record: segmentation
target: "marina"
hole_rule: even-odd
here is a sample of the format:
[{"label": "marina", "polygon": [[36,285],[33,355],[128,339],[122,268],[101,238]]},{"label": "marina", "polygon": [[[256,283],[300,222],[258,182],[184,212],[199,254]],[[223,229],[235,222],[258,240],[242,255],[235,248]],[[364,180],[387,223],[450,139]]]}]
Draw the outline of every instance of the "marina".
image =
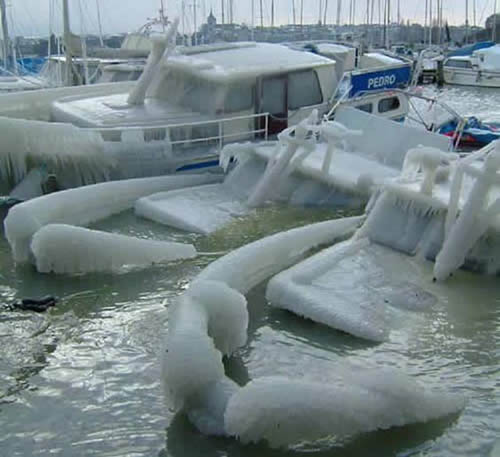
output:
[{"label": "marina", "polygon": [[[147,61],[100,59],[104,83],[12,92],[0,96],[0,163],[2,226],[0,245],[0,455],[9,457],[33,455],[180,456],[380,456],[497,457],[500,447],[500,144],[496,137],[500,119],[500,92],[480,64],[496,61],[496,45],[481,45],[468,56],[439,57],[445,84],[420,84],[426,52],[409,59],[404,46],[389,46],[406,29],[391,22],[390,1],[377,19],[386,49],[365,49],[349,40],[327,39],[304,21],[299,2],[293,2],[293,26],[276,27],[273,1],[269,30],[260,5],[260,23],[250,40],[219,41],[235,31],[236,2],[222,2],[222,23],[214,21],[219,9],[204,11],[208,24],[196,27],[196,1],[192,9],[192,43],[187,43],[187,15],[169,22],[163,1],[158,16],[130,37],[132,49],[152,47]],[[443,0],[425,10],[424,43],[444,41]],[[366,37],[376,43],[376,4],[366,2]],[[329,15],[336,13],[338,33],[341,13],[321,0],[318,30],[326,34]],[[450,76],[451,62],[466,62],[482,76]],[[482,35],[475,25],[461,29],[466,41]],[[351,4],[349,29],[356,38],[355,2]],[[496,30],[496,9],[485,30]],[[87,56],[82,55],[83,75],[88,77]],[[252,28],[257,21],[258,6],[252,8]],[[298,38],[277,41],[279,33]],[[432,59],[447,52],[442,44]]]}]

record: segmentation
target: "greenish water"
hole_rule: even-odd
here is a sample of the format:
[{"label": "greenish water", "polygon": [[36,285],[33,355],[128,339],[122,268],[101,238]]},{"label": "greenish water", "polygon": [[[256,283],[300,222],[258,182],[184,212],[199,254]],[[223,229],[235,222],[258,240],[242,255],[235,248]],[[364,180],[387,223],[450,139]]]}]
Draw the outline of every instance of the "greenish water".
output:
[{"label": "greenish water", "polygon": [[248,345],[226,364],[227,373],[241,384],[254,377],[270,375],[298,376],[334,372],[336,364],[347,361],[367,366],[398,367],[425,384],[445,386],[466,396],[469,402],[462,414],[441,421],[361,435],[350,440],[311,449],[271,450],[264,445],[242,446],[236,440],[205,437],[195,431],[182,414],[175,415],[165,407],[160,383],[159,352],[168,322],[169,305],[203,267],[222,253],[267,234],[312,222],[346,215],[339,212],[273,208],[260,211],[206,238],[173,231],[125,213],[98,224],[97,228],[149,238],[194,242],[200,251],[217,253],[189,261],[118,275],[51,276],[37,274],[31,266],[14,266],[6,240],[0,240],[0,292],[4,303],[16,298],[53,294],[62,298],[59,306],[47,314],[39,315],[27,312],[1,312],[0,317],[0,456],[37,455],[88,456],[271,456],[315,454],[336,456],[487,455],[500,431],[498,398],[499,368],[500,286],[497,278],[484,278],[461,272],[452,282],[437,289],[438,305],[416,332],[402,334],[391,342],[374,345],[267,306],[264,296],[265,285],[260,285],[249,293],[250,324]]}]

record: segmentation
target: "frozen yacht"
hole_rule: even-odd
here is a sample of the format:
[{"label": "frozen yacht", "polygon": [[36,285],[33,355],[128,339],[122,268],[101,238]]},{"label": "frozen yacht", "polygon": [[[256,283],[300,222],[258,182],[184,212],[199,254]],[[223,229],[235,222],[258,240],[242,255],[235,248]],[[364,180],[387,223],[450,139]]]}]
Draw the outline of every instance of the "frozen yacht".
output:
[{"label": "frozen yacht", "polygon": [[233,142],[268,137],[300,122],[316,110],[321,115],[330,111],[339,82],[335,61],[313,53],[265,43],[218,44],[185,49],[179,55],[174,52],[174,27],[166,39],[155,38],[146,68],[139,81],[84,87],[54,89],[32,94],[13,94],[0,98],[0,129],[9,140],[0,147],[0,155],[6,163],[15,163],[15,173],[11,173],[12,168],[3,167],[2,173],[17,182],[30,167],[45,166],[49,173],[57,176],[60,189],[107,179],[121,179],[212,168],[218,166],[218,155],[223,146]]},{"label": "frozen yacht", "polygon": [[[49,164],[63,188],[76,186],[74,173],[54,158],[64,157],[70,161],[80,154],[80,163],[89,161],[83,149],[94,151],[89,162],[102,167],[93,179],[102,179],[102,175],[114,179],[148,176],[217,166],[220,149],[225,143],[267,137],[301,121],[315,109],[326,113],[337,82],[332,76],[335,62],[313,54],[288,49],[278,45],[250,43],[204,47],[189,55],[170,56],[168,60],[161,57],[169,52],[165,45],[157,42],[146,70],[138,83],[120,83],[90,87],[54,89],[37,94],[15,94],[0,101],[0,128],[9,139],[8,146],[2,145],[1,155],[18,163],[27,156],[36,164]],[[39,135],[43,132],[44,139],[40,144]]]}]

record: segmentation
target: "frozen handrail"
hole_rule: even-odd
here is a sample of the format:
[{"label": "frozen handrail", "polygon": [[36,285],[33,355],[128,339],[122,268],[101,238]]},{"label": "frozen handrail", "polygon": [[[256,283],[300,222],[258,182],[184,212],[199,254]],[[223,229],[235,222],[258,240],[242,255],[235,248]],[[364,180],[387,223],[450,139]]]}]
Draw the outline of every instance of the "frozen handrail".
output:
[{"label": "frozen handrail", "polygon": [[[458,164],[451,186],[450,199],[447,217],[445,224],[445,238],[443,246],[436,259],[434,270],[434,277],[439,280],[444,280],[454,271],[463,265],[467,254],[478,240],[487,230],[496,217],[500,214],[500,196],[490,202],[491,191],[494,186],[500,186],[500,144],[497,140],[494,145],[494,150],[490,147],[478,152],[473,158],[484,158],[484,164],[481,169],[471,166],[471,157]],[[464,174],[476,179],[462,210],[457,218],[460,197]]]}]

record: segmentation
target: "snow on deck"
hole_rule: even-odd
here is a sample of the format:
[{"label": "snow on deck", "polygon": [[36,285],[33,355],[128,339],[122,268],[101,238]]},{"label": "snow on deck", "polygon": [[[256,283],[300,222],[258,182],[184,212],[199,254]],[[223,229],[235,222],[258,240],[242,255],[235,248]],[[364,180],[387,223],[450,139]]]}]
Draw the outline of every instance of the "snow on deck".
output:
[{"label": "snow on deck", "polygon": [[244,43],[239,45],[191,55],[181,55],[173,56],[164,64],[166,68],[175,68],[200,77],[221,82],[229,82],[234,79],[249,78],[316,67],[335,66],[335,61],[313,53],[294,50],[281,45],[266,43]]},{"label": "snow on deck", "polygon": [[144,105],[132,105],[127,103],[128,93],[119,94],[90,98],[64,98],[53,103],[52,114],[55,121],[66,122],[82,127],[93,127],[98,128],[124,126],[145,126],[164,125],[169,123],[176,124],[207,121],[213,120],[214,116],[204,116],[199,113],[192,112],[168,102],[152,98],[146,98]]}]

